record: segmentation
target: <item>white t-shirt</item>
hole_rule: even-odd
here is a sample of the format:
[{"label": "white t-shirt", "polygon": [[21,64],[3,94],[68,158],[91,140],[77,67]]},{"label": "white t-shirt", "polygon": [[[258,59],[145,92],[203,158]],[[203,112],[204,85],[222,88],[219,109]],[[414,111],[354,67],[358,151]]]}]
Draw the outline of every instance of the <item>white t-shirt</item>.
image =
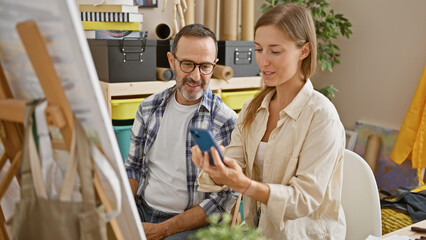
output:
[{"label": "white t-shirt", "polygon": [[160,211],[172,213],[183,213],[188,203],[187,177],[186,162],[186,143],[187,129],[189,121],[199,106],[199,104],[191,105],[182,105],[177,102],[174,93],[167,106],[162,119],[156,139],[148,153],[148,164],[149,174],[147,179],[148,183],[142,196],[149,206]]}]

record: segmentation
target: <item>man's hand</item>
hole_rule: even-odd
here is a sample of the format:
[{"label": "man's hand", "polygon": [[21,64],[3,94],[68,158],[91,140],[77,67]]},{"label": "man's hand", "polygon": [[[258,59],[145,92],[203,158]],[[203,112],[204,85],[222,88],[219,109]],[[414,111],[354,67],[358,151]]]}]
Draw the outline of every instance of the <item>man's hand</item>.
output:
[{"label": "man's hand", "polygon": [[163,224],[159,223],[152,223],[142,222],[143,227],[147,240],[153,240],[162,239],[166,237],[167,237],[165,233],[166,233]]}]

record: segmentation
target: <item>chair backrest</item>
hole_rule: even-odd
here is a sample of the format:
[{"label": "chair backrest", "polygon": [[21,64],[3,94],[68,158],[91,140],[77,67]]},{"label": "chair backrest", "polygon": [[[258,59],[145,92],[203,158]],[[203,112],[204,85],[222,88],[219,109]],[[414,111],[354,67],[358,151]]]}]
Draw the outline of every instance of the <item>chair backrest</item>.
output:
[{"label": "chair backrest", "polygon": [[379,194],[376,181],[373,172],[365,160],[357,154],[349,150],[345,149],[343,164],[343,179],[342,204],[345,214],[347,227],[346,240],[355,240],[366,239],[369,235],[380,236],[382,235],[381,214]]}]

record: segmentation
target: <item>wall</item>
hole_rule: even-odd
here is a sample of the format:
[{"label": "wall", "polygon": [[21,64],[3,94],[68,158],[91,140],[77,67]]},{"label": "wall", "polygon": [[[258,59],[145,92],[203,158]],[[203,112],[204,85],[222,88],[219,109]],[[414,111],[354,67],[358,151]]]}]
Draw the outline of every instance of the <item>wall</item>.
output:
[{"label": "wall", "polygon": [[353,35],[348,39],[343,38],[336,41],[341,50],[341,63],[335,66],[333,73],[323,72],[314,77],[317,86],[332,84],[339,89],[335,100],[335,104],[340,114],[342,121],[347,129],[353,129],[357,120],[391,128],[399,129],[409,106],[426,63],[426,0],[412,0],[408,1],[398,0],[332,0],[332,5],[336,13],[343,13],[353,24]]},{"label": "wall", "polygon": [[[340,90],[334,102],[340,114],[343,123],[347,129],[353,129],[357,120],[391,128],[399,129],[414,93],[426,62],[426,16],[424,12],[426,8],[426,0],[412,0],[408,1],[400,0],[330,0],[331,4],[337,13],[343,13],[352,23],[353,35],[348,39],[343,38],[336,41],[341,50],[341,64],[336,65],[332,73],[319,71],[312,80],[317,87],[332,84]],[[172,10],[170,0],[165,12],[161,12],[164,0],[160,0],[158,9],[140,9],[144,14],[144,26],[149,32],[149,37],[155,39],[154,29],[158,23],[165,22],[172,26]],[[255,0],[255,20],[261,15],[260,6],[264,0]]]}]

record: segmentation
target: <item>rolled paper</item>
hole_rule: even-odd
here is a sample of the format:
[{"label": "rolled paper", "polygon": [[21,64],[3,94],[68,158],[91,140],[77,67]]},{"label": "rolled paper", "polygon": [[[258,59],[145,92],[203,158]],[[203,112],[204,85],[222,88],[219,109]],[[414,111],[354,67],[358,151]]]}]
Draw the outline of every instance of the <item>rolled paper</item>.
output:
[{"label": "rolled paper", "polygon": [[238,16],[238,0],[224,0],[220,3],[225,5],[220,9],[224,10],[223,14],[223,18],[220,20],[224,23],[220,25],[223,26],[223,36],[221,33],[220,38],[221,40],[230,41],[234,41],[238,40],[237,26]]},{"label": "rolled paper", "polygon": [[186,25],[193,24],[195,22],[194,9],[194,1],[196,0],[186,0],[187,5],[187,9],[184,14],[185,22]]},{"label": "rolled paper", "polygon": [[233,71],[232,67],[227,66],[223,65],[216,65],[214,69],[212,77],[218,79],[228,80],[232,78],[233,76]]},{"label": "rolled paper", "polygon": [[254,0],[242,0],[241,3],[241,40],[246,41],[253,41],[254,35]]},{"label": "rolled paper", "polygon": [[207,27],[216,34],[216,21],[217,15],[217,1],[215,0],[207,0],[209,1],[204,1],[204,25]]},{"label": "rolled paper", "polygon": [[[204,24],[204,0],[195,0],[194,7],[195,17],[195,23]],[[216,29],[211,29],[212,31]]]},{"label": "rolled paper", "polygon": [[217,38],[218,40],[222,40],[224,33],[224,15],[225,9],[224,11],[225,0],[220,0],[219,3],[219,20],[218,33]]},{"label": "rolled paper", "polygon": [[172,29],[169,25],[165,23],[161,23],[156,26],[155,31],[157,38],[161,40],[167,40],[171,38],[172,38],[173,34],[173,30]]},{"label": "rolled paper", "polygon": [[157,75],[157,79],[163,81],[168,81],[174,79],[174,72],[173,70],[169,68],[165,68],[157,67],[156,71]]},{"label": "rolled paper", "polygon": [[374,173],[374,171],[379,154],[381,145],[381,137],[376,135],[369,135],[367,141],[364,155],[363,159],[364,158],[372,170]]}]

